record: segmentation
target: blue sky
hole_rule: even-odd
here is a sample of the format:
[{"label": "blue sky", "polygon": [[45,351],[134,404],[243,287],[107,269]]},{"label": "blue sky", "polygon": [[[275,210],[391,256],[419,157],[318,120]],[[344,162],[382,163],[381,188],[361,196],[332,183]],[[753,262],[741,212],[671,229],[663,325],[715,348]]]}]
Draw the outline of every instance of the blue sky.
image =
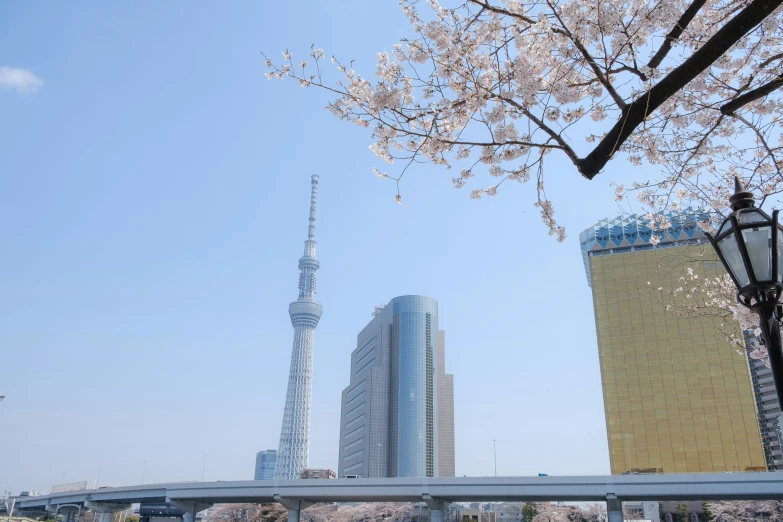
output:
[{"label": "blue sky", "polygon": [[393,204],[394,186],[371,175],[380,162],[368,149],[369,134],[323,111],[326,94],[266,79],[261,50],[274,57],[287,48],[303,58],[313,43],[371,75],[376,54],[410,33],[408,23],[395,2],[337,2],[153,2],[6,2],[0,5],[0,67],[26,69],[43,83],[23,89],[0,86],[0,390],[0,482],[5,490],[46,490],[59,481],[95,480],[101,467],[101,485],[139,484],[146,458],[146,482],[197,480],[206,454],[206,480],[252,479],[255,452],[277,446],[293,335],[286,307],[297,296],[297,263],[305,240],[310,174],[321,174],[318,221],[319,297],[325,310],[316,334],[311,465],[336,469],[340,390],[348,383],[349,355],[374,306],[404,294],[425,294],[440,302],[440,327],[446,331],[447,371],[455,375],[457,475],[493,474],[493,441],[497,440],[499,475],[609,473],[592,303],[579,252],[578,233],[599,219],[618,213],[608,182],[627,178],[630,166],[618,160],[593,182],[584,181],[570,164],[551,156],[548,192],[569,235],[563,245],[548,236],[539,219],[533,186],[506,185],[497,197],[475,201],[451,187],[449,171],[423,165],[405,175],[402,205]]}]

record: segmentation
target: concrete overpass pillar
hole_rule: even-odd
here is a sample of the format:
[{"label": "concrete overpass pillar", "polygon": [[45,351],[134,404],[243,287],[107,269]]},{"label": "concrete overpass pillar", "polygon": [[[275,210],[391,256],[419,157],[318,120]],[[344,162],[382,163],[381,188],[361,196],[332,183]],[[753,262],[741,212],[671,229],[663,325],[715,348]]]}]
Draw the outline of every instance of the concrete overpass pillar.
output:
[{"label": "concrete overpass pillar", "polygon": [[58,511],[62,518],[62,522],[75,522],[77,512],[80,514],[80,508],[73,506],[61,506]]},{"label": "concrete overpass pillar", "polygon": [[297,499],[283,499],[278,494],[274,494],[275,501],[276,501],[288,510],[288,522],[300,522],[300,511],[314,504],[313,502]]},{"label": "concrete overpass pillar", "polygon": [[624,522],[622,503],[615,494],[609,494],[606,499],[607,509],[607,522]]},{"label": "concrete overpass pillar", "polygon": [[183,522],[195,522],[195,514],[212,506],[212,504],[193,501],[175,500],[168,498],[165,500],[170,504],[183,512]]},{"label": "concrete overpass pillar", "polygon": [[114,513],[125,511],[131,507],[131,504],[115,502],[97,502],[88,500],[84,502],[84,507],[90,509],[99,516],[98,517],[97,522],[112,522]]},{"label": "concrete overpass pillar", "polygon": [[422,498],[429,508],[430,522],[444,522],[445,517],[443,513],[447,510],[450,503],[447,500],[438,498],[433,498],[429,495],[424,494]]}]

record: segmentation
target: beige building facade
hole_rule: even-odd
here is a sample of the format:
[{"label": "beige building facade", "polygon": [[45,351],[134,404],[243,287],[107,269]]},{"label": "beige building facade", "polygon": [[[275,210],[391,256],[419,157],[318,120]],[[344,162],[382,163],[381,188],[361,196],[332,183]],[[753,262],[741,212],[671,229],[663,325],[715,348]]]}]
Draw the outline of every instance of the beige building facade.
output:
[{"label": "beige building facade", "polygon": [[611,467],[611,472],[672,473],[724,472],[766,469],[753,389],[747,360],[728,342],[713,318],[678,317],[666,308],[670,290],[683,285],[679,279],[689,266],[702,277],[715,278],[723,273],[723,268],[699,231],[685,222],[677,222],[657,246],[649,242],[650,235],[640,220],[631,217],[600,222],[580,236],[588,279],[592,288]]},{"label": "beige building facade", "polygon": [[438,338],[438,449],[438,477],[455,477],[455,438],[454,415],[454,376],[445,372],[445,334],[444,330],[438,330]]}]

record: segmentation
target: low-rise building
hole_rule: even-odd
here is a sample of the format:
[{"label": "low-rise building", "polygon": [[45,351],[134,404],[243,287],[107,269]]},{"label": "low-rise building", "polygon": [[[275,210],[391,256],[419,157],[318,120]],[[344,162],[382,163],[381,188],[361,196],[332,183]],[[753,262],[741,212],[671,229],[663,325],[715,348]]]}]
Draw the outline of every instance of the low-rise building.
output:
[{"label": "low-rise building", "polygon": [[329,469],[305,469],[301,471],[300,476],[301,479],[336,479],[336,473]]},{"label": "low-rise building", "polygon": [[457,513],[457,522],[496,522],[496,513],[493,511],[484,511],[472,509],[460,509],[456,511]]}]

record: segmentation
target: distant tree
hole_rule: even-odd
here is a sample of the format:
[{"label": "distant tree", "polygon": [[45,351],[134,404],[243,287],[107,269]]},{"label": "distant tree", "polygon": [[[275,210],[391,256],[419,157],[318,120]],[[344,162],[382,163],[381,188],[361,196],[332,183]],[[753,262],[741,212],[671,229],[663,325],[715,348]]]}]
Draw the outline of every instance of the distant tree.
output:
[{"label": "distant tree", "polygon": [[522,506],[521,513],[522,522],[532,522],[532,521],[538,513],[538,510],[535,504],[531,502],[527,502]]},{"label": "distant tree", "polygon": [[268,503],[266,504],[258,504],[257,507],[259,515],[258,522],[286,522],[288,517],[287,511],[284,507],[276,503]]},{"label": "distant tree", "polygon": [[585,511],[575,506],[557,506],[542,509],[532,520],[532,522],[604,522],[606,518],[594,518],[598,511],[590,511],[591,508]]},{"label": "distant tree", "polygon": [[226,504],[218,506],[208,517],[207,522],[275,522],[287,520],[287,510],[279,504],[275,503],[267,504]]},{"label": "distant tree", "polygon": [[689,522],[688,517],[689,513],[687,504],[679,503],[675,514],[673,517],[673,522]]},{"label": "distant tree", "polygon": [[710,522],[714,520],[714,516],[710,509],[710,506],[708,502],[704,501],[702,504],[702,511],[703,509],[702,518],[702,522]]},{"label": "distant tree", "polygon": [[783,503],[776,501],[719,501],[715,502],[708,502],[707,505],[712,516],[713,522],[740,522],[763,521],[774,521],[778,522],[783,520]]},{"label": "distant tree", "polygon": [[532,522],[571,522],[567,513],[561,511],[545,510],[537,514],[532,520]]},{"label": "distant tree", "polygon": [[606,522],[608,519],[606,508],[607,507],[603,504],[596,503],[588,506],[584,509],[584,522]]},{"label": "distant tree", "polygon": [[140,518],[140,516],[136,514],[129,514],[122,520],[125,522],[139,522]]},{"label": "distant tree", "polygon": [[[317,504],[301,512],[300,519],[307,522],[374,522],[380,520],[387,522],[399,522],[415,520],[419,520],[419,509],[410,504],[398,503],[363,503],[354,505]],[[427,517],[428,513],[425,508],[422,512],[422,520]]]}]

